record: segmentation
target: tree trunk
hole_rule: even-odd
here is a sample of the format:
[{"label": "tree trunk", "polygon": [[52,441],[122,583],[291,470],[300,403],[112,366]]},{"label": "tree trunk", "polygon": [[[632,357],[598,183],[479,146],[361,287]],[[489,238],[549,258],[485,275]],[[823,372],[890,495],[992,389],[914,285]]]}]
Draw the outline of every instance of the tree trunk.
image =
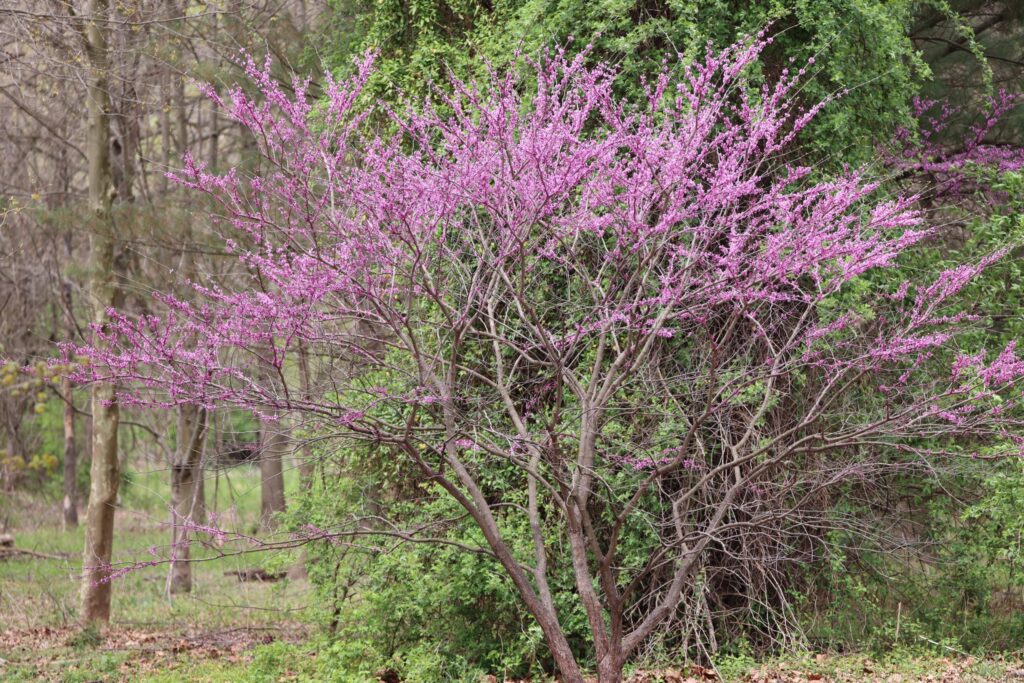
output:
[{"label": "tree trunk", "polygon": [[168,590],[170,594],[190,592],[192,584],[190,553],[191,524],[205,521],[205,504],[202,487],[202,464],[207,426],[206,410],[196,406],[186,405],[178,408],[177,443],[171,470],[172,528],[172,557],[168,579]]},{"label": "tree trunk", "polygon": [[[303,443],[297,455],[301,486],[304,491],[308,491],[312,484],[315,469],[312,449],[308,441],[303,438]],[[301,396],[303,400],[310,400],[313,392],[308,350],[300,340],[298,348]]]},{"label": "tree trunk", "polygon": [[[183,405],[178,407],[177,441],[171,469],[172,562],[169,569],[167,586],[169,594],[190,592],[192,585],[190,550],[192,531],[195,523],[204,523],[206,516],[203,482],[203,457],[208,426],[208,417],[205,408],[193,405]],[[175,75],[174,108],[174,122],[177,132],[177,157],[179,162],[187,147],[187,115],[185,104],[183,78]],[[186,220],[182,243],[182,250],[177,270],[186,283],[194,279],[195,270],[192,222]]]},{"label": "tree trunk", "polygon": [[77,497],[76,482],[78,457],[75,430],[75,411],[73,403],[73,387],[71,381],[65,377],[62,381],[62,392],[65,397],[63,420],[64,442],[63,487],[63,494],[62,509],[64,530],[71,529],[78,527]]},{"label": "tree trunk", "polygon": [[617,656],[609,655],[598,662],[598,679],[599,683],[622,683],[623,663]]},{"label": "tree trunk", "polygon": [[[84,15],[91,19],[85,24],[86,46],[90,67],[87,100],[89,126],[87,153],[89,160],[89,205],[92,222],[90,234],[90,295],[95,323],[102,326],[107,323],[107,309],[116,304],[117,284],[114,271],[115,243],[111,206],[114,193],[109,156],[110,118],[110,100],[108,90],[108,57],[104,28],[107,0],[86,0]],[[120,480],[117,439],[119,412],[114,385],[98,383],[92,386],[92,449],[90,493],[86,516],[86,527],[80,598],[80,618],[85,623],[110,621],[111,586],[109,580],[113,541],[115,503]],[[94,335],[93,344],[100,342]]]},{"label": "tree trunk", "polygon": [[282,417],[276,420],[265,424],[265,438],[260,455],[261,489],[261,526],[269,529],[275,527],[274,515],[286,509],[283,475],[283,456],[289,444],[287,428]]},{"label": "tree trunk", "polygon": [[[64,448],[63,487],[63,499],[62,503],[63,525],[65,530],[78,527],[77,494],[76,484],[78,455],[75,431],[75,413],[72,381],[65,376],[62,380],[61,387],[65,402],[63,414]],[[61,286],[62,304],[64,308],[64,317],[66,340],[75,339],[75,329],[73,313],[72,283],[65,277]],[[65,258],[70,264],[71,254],[71,235],[69,231],[64,237]]]},{"label": "tree trunk", "polygon": [[119,413],[113,385],[103,384],[94,386],[92,394],[93,432],[90,493],[86,516],[86,530],[81,591],[81,618],[83,622],[110,621],[111,586],[108,580],[112,555],[115,507],[120,478],[117,450],[117,429]]}]

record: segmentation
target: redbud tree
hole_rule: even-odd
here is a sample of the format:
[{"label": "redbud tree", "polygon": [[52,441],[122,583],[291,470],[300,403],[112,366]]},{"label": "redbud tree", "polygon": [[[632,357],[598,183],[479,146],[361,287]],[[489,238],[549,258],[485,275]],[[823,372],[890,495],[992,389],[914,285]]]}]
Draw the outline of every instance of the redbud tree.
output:
[{"label": "redbud tree", "polygon": [[[824,180],[799,162],[798,134],[827,102],[809,105],[800,100],[801,71],[784,70],[774,83],[756,85],[745,76],[771,38],[762,35],[650,80],[642,106],[615,97],[616,70],[555,50],[481,83],[454,81],[427,100],[397,109],[359,104],[373,58],[362,61],[351,80],[327,80],[325,98],[309,102],[303,81],[285,91],[262,65],[247,65],[258,95],[208,93],[227,115],[250,131],[261,161],[255,168],[216,175],[189,159],[176,180],[215,201],[217,222],[250,278],[231,288],[196,282],[189,301],[162,294],[162,317],[113,314],[96,349],[79,379],[118,382],[125,401],[156,407],[189,404],[300,416],[321,439],[360,440],[416,468],[425,484],[457,501],[487,542],[479,549],[498,563],[539,625],[563,681],[584,681],[549,582],[553,566],[569,567],[590,632],[591,658],[603,683],[620,682],[624,664],[694,592],[707,558],[759,533],[768,544],[778,532],[814,523],[801,517],[802,503],[835,485],[884,470],[1019,453],[1018,384],[1024,369],[1012,345],[992,358],[958,349],[957,337],[980,322],[957,302],[958,293],[1002,252],[917,281],[893,282],[875,276],[931,234],[909,198],[885,198],[878,183],[858,169]],[[316,379],[303,391],[288,382],[288,367],[300,351]],[[531,553],[509,535],[528,534]],[[385,118],[387,134],[369,124]],[[492,484],[500,471],[505,493]]]}]

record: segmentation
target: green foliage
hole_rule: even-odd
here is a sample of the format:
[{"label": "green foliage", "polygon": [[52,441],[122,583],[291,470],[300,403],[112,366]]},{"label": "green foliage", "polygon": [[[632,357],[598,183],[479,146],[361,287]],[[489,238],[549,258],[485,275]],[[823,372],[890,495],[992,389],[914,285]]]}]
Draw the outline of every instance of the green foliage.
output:
[{"label": "green foliage", "polygon": [[972,522],[971,544],[988,562],[978,564],[984,569],[988,565],[997,564],[1005,566],[1005,578],[1008,588],[1024,586],[1024,574],[1021,570],[1021,565],[1024,560],[1024,483],[1024,465],[1018,461],[1003,464],[997,472],[984,481],[984,494],[978,502],[968,508],[964,515],[965,520]]},{"label": "green foliage", "polygon": [[[672,69],[700,57],[708,41],[720,47],[768,25],[776,38],[752,79],[773,79],[784,69],[808,68],[803,93],[809,103],[841,90],[850,91],[828,106],[802,138],[809,159],[827,171],[831,163],[871,164],[881,143],[901,127],[911,128],[910,99],[929,87],[932,71],[909,38],[915,22],[932,11],[955,27],[979,73],[968,99],[991,87],[991,77],[969,25],[946,0],[668,0],[632,2],[617,0],[425,0],[397,1],[334,0],[326,65],[342,71],[367,47],[380,51],[379,70],[371,83],[370,95],[394,102],[402,94],[426,96],[431,82],[443,84],[450,70],[460,77],[483,77],[487,66],[506,67],[519,51],[530,56],[553,44],[574,52],[591,42],[590,60],[612,62],[625,74],[619,85],[626,97],[642,98],[642,80],[658,72],[665,58]],[[807,567],[808,577],[794,577],[789,588],[815,644],[836,649],[943,648],[1006,647],[1024,642],[1023,620],[990,609],[1008,580],[1018,585],[1024,475],[1011,467],[987,478],[977,470],[933,477],[914,475],[893,484],[892,495],[907,507],[925,558],[864,545],[862,538],[837,533],[825,541],[827,561]],[[448,547],[407,544],[366,551],[321,541],[312,552],[311,576],[321,596],[322,622],[334,628],[334,654],[344,667],[392,667],[415,680],[457,679],[484,671],[527,672],[543,649],[510,588],[489,560]],[[326,468],[294,514],[294,520],[334,529],[376,505],[408,525],[455,516],[459,513],[389,454],[354,450]],[[977,178],[980,186],[1002,193],[1004,209],[982,217],[967,215],[961,227],[919,249],[897,269],[860,278],[819,311],[819,323],[832,321],[837,310],[856,309],[865,328],[887,313],[878,292],[895,292],[904,279],[941,271],[955,261],[974,260],[1024,235],[1024,180],[1019,173]],[[958,352],[993,354],[1022,334],[1022,276],[1021,258],[1009,258],[988,270],[972,286],[963,311],[988,321]],[[613,419],[601,429],[601,451],[621,457],[655,458],[664,435],[680,428],[669,420],[651,425]],[[829,504],[837,516],[870,524],[886,517],[854,486]],[[640,524],[623,534],[623,575],[646,562],[647,530]],[[571,581],[561,577],[562,614],[574,639],[586,632],[583,615],[572,613]],[[494,474],[486,485],[512,505],[523,484],[511,470]],[[868,381],[849,407],[851,418],[884,400]],[[444,540],[475,545],[481,542],[469,524],[453,523],[443,529]],[[749,663],[750,647],[738,636],[719,645],[734,658],[737,672]],[[753,384],[731,399],[738,407],[760,404],[765,387]],[[555,269],[537,280],[554,289],[564,286]],[[624,467],[600,473],[607,478],[638,476]],[[935,356],[926,371],[948,366],[949,358]],[[974,501],[965,517],[948,491],[959,500]],[[528,529],[509,529],[510,536],[526,542]],[[366,378],[367,385],[386,385],[389,378]],[[554,328],[579,321],[547,320]],[[495,631],[492,621],[515,627]],[[689,350],[680,344],[681,364]],[[794,377],[801,385],[815,378]]]},{"label": "green foliage", "polygon": [[888,546],[865,546],[863,539],[849,533],[831,533],[827,545],[828,565],[807,569],[816,575],[806,591],[795,596],[808,638],[816,648],[839,651],[871,651],[880,654],[903,648],[934,653],[1006,651],[1024,642],[1024,618],[1020,615],[1019,579],[1014,548],[1024,524],[1017,507],[1024,501],[1024,480],[1019,463],[1005,463],[1003,472],[985,480],[984,489],[991,492],[961,514],[955,499],[977,491],[982,474],[961,473],[957,480],[925,482],[915,478],[893,485],[893,496],[918,510],[916,517],[903,523],[914,547],[894,553]]},{"label": "green foliage", "polygon": [[[562,0],[424,0],[375,2],[334,0],[337,29],[330,38],[335,50],[325,56],[328,64],[345,70],[354,56],[369,47],[381,52],[380,69],[371,85],[372,94],[392,101],[401,93],[424,95],[430,82],[445,83],[449,70],[461,76],[483,75],[486,63],[499,67],[509,64],[518,51],[531,55],[550,45],[567,45],[571,52],[593,43],[591,59],[615,63],[625,76],[620,82],[626,97],[643,98],[642,79],[656,74],[665,58],[673,66],[702,57],[707,41],[721,47],[768,26],[778,35],[755,78],[776,76],[782,69],[807,67],[809,77],[803,91],[810,103],[847,88],[850,92],[822,114],[805,136],[807,146],[821,157],[835,161],[871,162],[876,144],[900,126],[909,125],[909,100],[931,74],[907,35],[921,3],[904,0],[754,0],[660,0],[643,2]],[[353,33],[362,34],[362,40],[353,40]]]},{"label": "green foliage", "polygon": [[[487,555],[464,549],[485,547],[483,535],[451,498],[400,466],[401,460],[355,448],[321,460],[315,481],[290,505],[289,518],[296,529],[313,527],[333,532],[355,527],[361,534],[318,540],[308,546],[307,571],[317,593],[315,618],[330,634],[331,645],[321,653],[355,681],[382,669],[393,669],[408,681],[477,681],[485,672],[520,677],[551,669],[540,629],[522,606],[514,588],[499,564]],[[572,641],[584,650],[586,623],[575,598],[568,570],[554,573],[553,589]],[[417,540],[435,539],[443,542],[411,542],[364,534],[372,529],[385,532],[390,528],[368,518],[369,514],[423,529]],[[504,527],[502,531],[528,553],[529,530]],[[514,499],[510,477],[497,474],[489,484]]]}]

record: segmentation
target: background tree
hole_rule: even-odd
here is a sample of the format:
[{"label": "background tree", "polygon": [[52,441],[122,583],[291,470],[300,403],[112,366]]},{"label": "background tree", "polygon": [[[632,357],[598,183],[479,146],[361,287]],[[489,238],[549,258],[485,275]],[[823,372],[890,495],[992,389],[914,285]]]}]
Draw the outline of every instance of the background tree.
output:
[{"label": "background tree", "polygon": [[[210,6],[189,2],[66,3],[9,1],[0,4],[4,50],[2,91],[5,120],[3,192],[12,209],[4,236],[4,273],[12,276],[4,287],[5,319],[18,328],[3,332],[5,356],[21,367],[54,353],[56,340],[89,334],[86,320],[100,321],[114,298],[145,311],[148,303],[139,293],[201,270],[208,277],[236,278],[239,269],[221,271],[222,247],[209,233],[206,221],[184,204],[180,193],[166,183],[165,173],[180,163],[182,151],[197,147],[214,169],[222,155],[240,163],[248,153],[228,122],[220,118],[188,80],[193,75],[218,82],[230,77],[240,49],[274,53],[281,64],[298,63],[303,57],[301,28],[313,25],[324,11],[320,3],[301,0],[239,2]],[[133,468],[136,453],[116,452],[117,423],[105,398],[99,412],[83,407],[68,379],[46,377],[31,387],[16,383],[17,395],[2,397],[7,418],[2,441],[9,444],[4,470],[12,484],[42,457],[41,438],[32,416],[45,414],[47,389],[60,394],[64,407],[64,520],[75,525],[77,484],[76,413],[107,425],[103,430],[90,429],[91,438],[103,440],[103,458],[90,460],[108,479],[89,477],[104,492],[95,509],[112,512],[121,473],[114,469],[115,461]],[[174,421],[151,420],[142,426],[130,415],[119,423],[144,430],[159,443],[160,452],[194,454],[200,451],[182,446]],[[91,122],[67,102],[86,101],[105,96]],[[99,157],[98,134],[107,130],[106,161]],[[90,205],[103,215],[83,221],[83,207]],[[183,427],[190,432],[192,412],[185,410]],[[96,577],[86,577],[87,592],[93,591]],[[91,47],[93,39],[103,38],[103,50]],[[192,479],[202,492],[201,469]],[[94,175],[109,165],[109,178]]]},{"label": "background tree", "polygon": [[[101,328],[107,323],[107,310],[121,303],[115,267],[115,255],[118,248],[113,223],[112,202],[125,185],[114,187],[110,156],[110,133],[111,101],[108,89],[109,68],[108,43],[106,32],[108,6],[104,0],[91,0],[84,5],[86,53],[91,74],[87,92],[89,119],[87,154],[89,161],[89,205],[93,227],[90,242],[91,297],[94,313],[93,324]],[[92,450],[89,503],[86,514],[86,537],[84,551],[80,617],[84,622],[108,621],[110,616],[110,585],[106,575],[112,559],[115,508],[120,476],[117,441],[119,409],[113,384],[101,383],[92,386]],[[130,195],[122,200],[130,201]]]}]

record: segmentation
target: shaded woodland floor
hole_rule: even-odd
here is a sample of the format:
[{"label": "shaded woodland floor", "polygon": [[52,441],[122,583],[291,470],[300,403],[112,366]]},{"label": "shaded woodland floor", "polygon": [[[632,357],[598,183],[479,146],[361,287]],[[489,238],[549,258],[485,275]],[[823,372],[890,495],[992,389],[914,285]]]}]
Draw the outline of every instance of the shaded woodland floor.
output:
[{"label": "shaded woodland floor", "polygon": [[[76,624],[82,530],[63,531],[58,524],[59,510],[28,495],[5,498],[0,518],[7,533],[13,534],[18,548],[35,552],[0,558],[0,682],[57,681],[69,683],[139,681],[166,683],[181,681],[209,682],[352,681],[352,676],[318,660],[323,647],[306,612],[312,596],[306,579],[288,580],[274,583],[242,582],[229,573],[257,567],[262,560],[249,555],[217,558],[195,564],[193,593],[169,598],[165,592],[166,566],[147,567],[129,573],[115,583],[112,625],[102,631],[82,631]],[[1024,681],[1024,664],[1012,659],[974,658],[952,653],[949,657],[901,652],[882,659],[858,655],[809,654],[759,663],[746,658],[725,658],[713,669],[695,666],[632,672],[631,683],[708,683],[719,680],[755,683],[810,683],[814,681],[901,683],[916,681],[939,683]],[[115,559],[124,562],[145,560],[150,548],[167,546],[166,491],[159,472],[136,476],[126,489],[117,520]],[[256,472],[238,467],[207,496],[224,525],[250,534],[259,516],[259,480]],[[480,683],[498,683],[499,679],[489,677]]]},{"label": "shaded woodland floor", "polygon": [[[83,538],[83,529],[61,530],[59,509],[30,496],[18,495],[4,499],[1,521],[15,540],[15,547],[33,554],[6,555],[0,561],[0,681],[95,681],[145,680],[149,676],[171,676],[166,680],[188,680],[191,676],[174,673],[184,666],[191,667],[208,660],[221,661],[225,667],[247,664],[255,647],[276,641],[301,642],[310,632],[301,615],[308,600],[308,582],[301,580],[275,583],[243,582],[229,573],[251,568],[262,560],[254,556],[223,557],[193,564],[193,592],[169,597],[166,592],[166,564],[131,571],[114,584],[111,626],[101,632],[83,631],[77,626],[78,576]],[[166,514],[166,490],[161,472],[135,476],[126,488],[116,520],[115,562],[136,562],[151,559],[149,548],[165,548],[170,540]],[[225,527],[251,533],[259,517],[259,474],[247,468],[238,468],[207,491],[208,503]]]}]

